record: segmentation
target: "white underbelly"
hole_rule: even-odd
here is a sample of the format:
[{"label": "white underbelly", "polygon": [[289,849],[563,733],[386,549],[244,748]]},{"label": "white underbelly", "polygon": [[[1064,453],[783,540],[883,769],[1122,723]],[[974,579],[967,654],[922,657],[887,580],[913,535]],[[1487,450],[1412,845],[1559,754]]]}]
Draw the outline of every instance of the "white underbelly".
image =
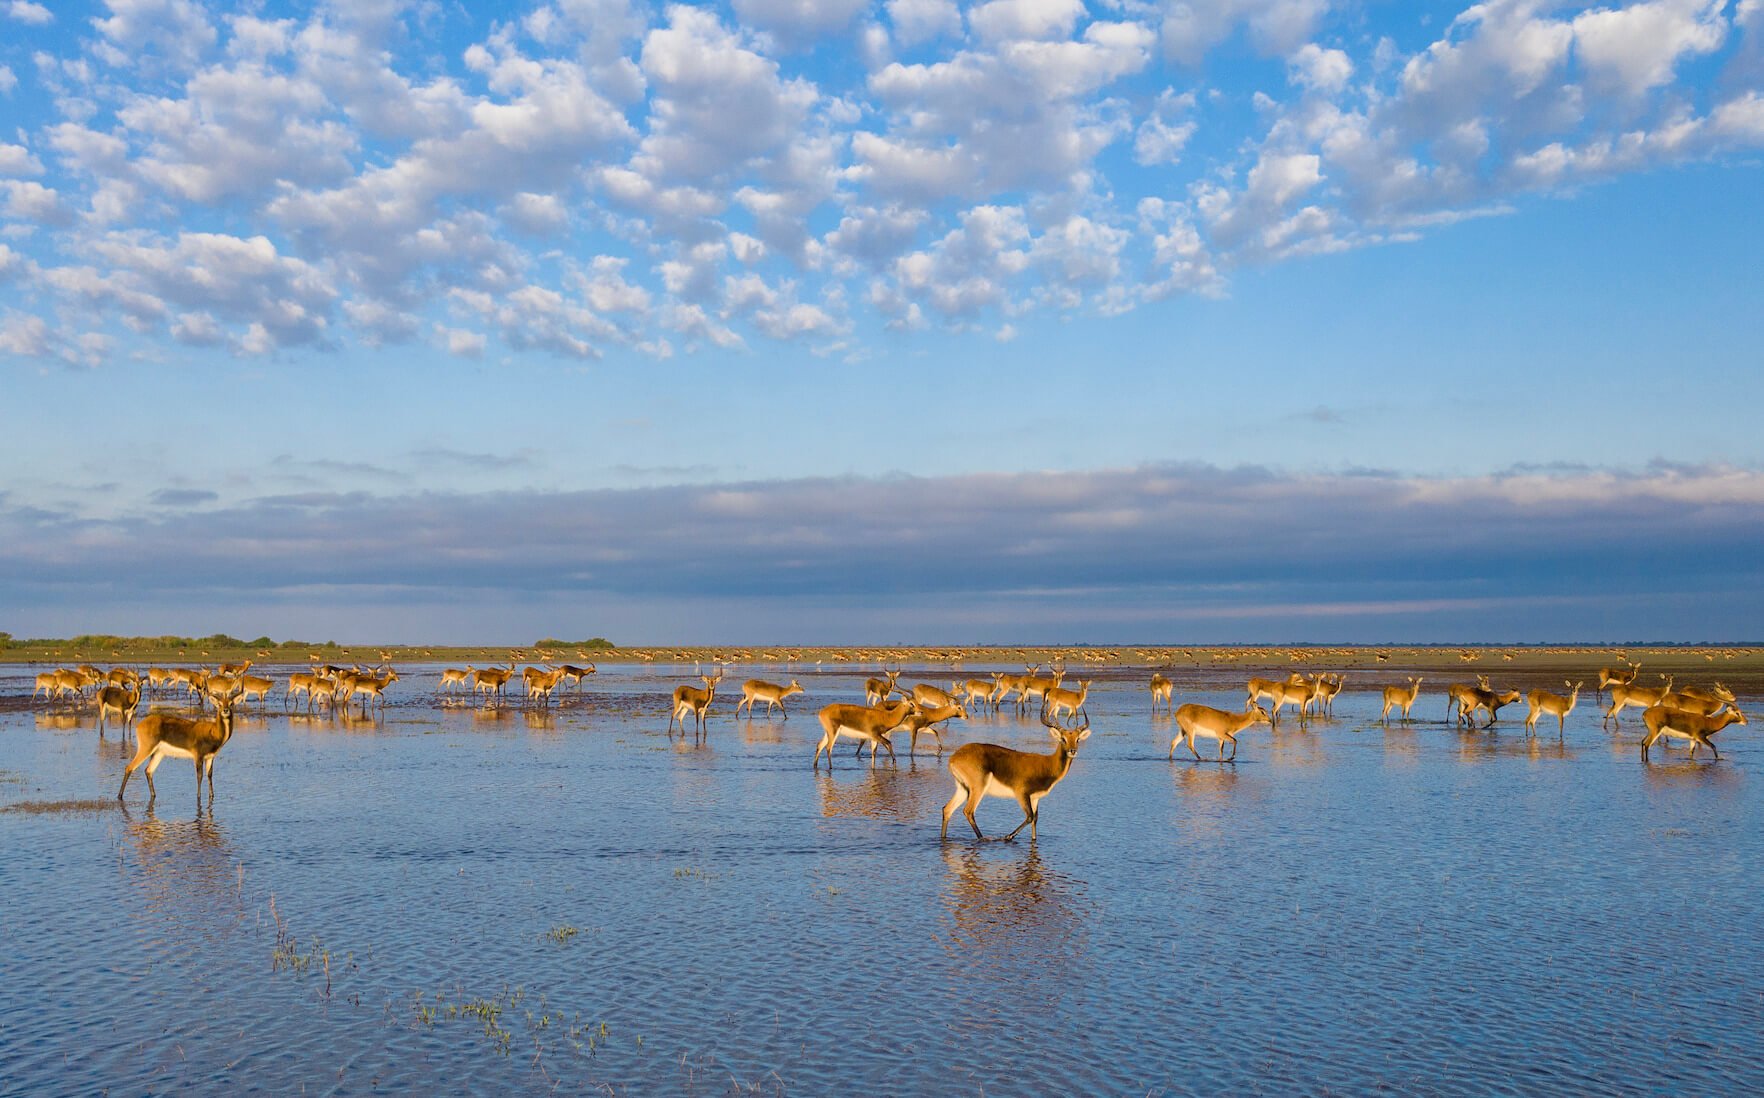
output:
[{"label": "white underbelly", "polygon": [[174,758],[195,759],[195,753],[187,748],[177,746],[161,741],[153,749],[153,753],[165,757]]}]

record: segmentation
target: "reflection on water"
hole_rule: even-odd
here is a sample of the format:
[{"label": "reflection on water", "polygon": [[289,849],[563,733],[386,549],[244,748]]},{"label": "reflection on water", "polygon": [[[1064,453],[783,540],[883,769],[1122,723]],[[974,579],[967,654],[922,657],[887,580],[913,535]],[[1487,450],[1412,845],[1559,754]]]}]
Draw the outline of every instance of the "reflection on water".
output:
[{"label": "reflection on water", "polygon": [[[1638,721],[1606,734],[1592,709],[1574,714],[1563,738],[1455,731],[1443,720],[1377,728],[1378,691],[1344,692],[1331,719],[1249,730],[1236,766],[1164,760],[1174,720],[1147,714],[1143,677],[1100,678],[1088,701],[1095,735],[1048,807],[1059,825],[1037,843],[938,842],[939,813],[954,785],[936,757],[813,772],[814,719],[734,720],[732,698],[713,705],[707,739],[663,737],[668,694],[691,664],[656,670],[610,668],[549,708],[436,697],[438,667],[404,669],[384,711],[246,712],[217,769],[222,815],[179,816],[189,788],[144,816],[111,809],[128,751],[83,735],[90,713],[20,704],[31,680],[0,677],[0,807],[30,799],[44,810],[0,813],[0,887],[10,919],[0,949],[33,1009],[6,1015],[4,1092],[261,1093],[1143,1093],[1764,1093],[1764,948],[1754,943],[1764,852],[1751,731],[1730,729],[1720,763],[1672,749],[1641,765]],[[270,894],[299,943],[355,952],[327,998],[321,981],[271,967]],[[950,737],[1047,751],[1035,714],[977,712]],[[413,1016],[413,991],[424,1004],[505,997],[501,1022],[519,1054],[504,1055],[482,1025]],[[873,665],[803,676],[817,701],[854,700]],[[1241,705],[1236,683],[1178,683],[1178,701]],[[592,1056],[557,1033],[557,1011],[595,1021]],[[1002,830],[1018,822],[1015,806],[993,798],[980,810]],[[1649,931],[1681,925],[1691,896],[1700,937]]]}]

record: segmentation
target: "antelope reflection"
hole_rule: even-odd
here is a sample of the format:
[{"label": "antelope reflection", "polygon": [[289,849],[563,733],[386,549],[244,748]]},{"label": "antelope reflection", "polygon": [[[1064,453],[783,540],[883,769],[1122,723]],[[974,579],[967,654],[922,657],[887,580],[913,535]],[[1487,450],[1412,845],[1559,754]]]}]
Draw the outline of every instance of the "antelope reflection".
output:
[{"label": "antelope reflection", "polygon": [[975,980],[994,983],[1019,1011],[1027,994],[1050,1005],[1074,986],[1074,969],[1082,966],[1087,956],[1085,931],[1094,917],[1094,907],[1085,896],[1085,883],[1060,873],[1045,871],[1037,848],[944,844],[940,847],[946,870],[938,927],[943,946],[958,966],[957,978],[966,990]]},{"label": "antelope reflection", "polygon": [[847,776],[848,772],[835,779],[831,774],[818,775],[817,784],[823,818],[869,819],[895,823],[922,824],[927,818],[934,821],[942,802],[942,789],[914,776],[911,770],[878,769],[859,771],[855,777]]},{"label": "antelope reflection", "polygon": [[162,820],[151,810],[136,816],[125,810],[122,871],[129,886],[141,895],[141,902],[131,906],[132,913],[152,928],[153,941],[164,942],[229,932],[247,916],[237,854],[211,809],[200,810],[193,819]]}]

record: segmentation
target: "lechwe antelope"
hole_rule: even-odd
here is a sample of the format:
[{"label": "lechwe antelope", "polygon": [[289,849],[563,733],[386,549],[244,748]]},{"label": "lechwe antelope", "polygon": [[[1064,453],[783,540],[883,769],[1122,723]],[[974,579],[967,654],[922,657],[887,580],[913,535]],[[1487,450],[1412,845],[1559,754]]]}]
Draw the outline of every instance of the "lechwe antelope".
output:
[{"label": "lechwe antelope", "polygon": [[446,668],[441,671],[438,686],[438,692],[447,692],[448,686],[458,686],[462,688],[468,684],[468,680],[475,669],[469,665],[463,669]]},{"label": "lechwe antelope", "polygon": [[125,738],[128,734],[129,724],[134,720],[141,698],[141,685],[137,683],[130,687],[108,686],[100,691],[97,698],[99,716],[98,727],[102,738],[107,717],[114,713],[122,724]]},{"label": "lechwe antelope", "polygon": [[723,678],[724,672],[720,671],[714,676],[699,676],[704,685],[703,689],[684,685],[676,688],[672,695],[673,706],[668,727],[670,738],[674,723],[677,719],[684,737],[684,716],[694,715],[697,731],[703,732],[707,712],[713,700],[716,686]]},{"label": "lechwe antelope", "polygon": [[1648,728],[1648,732],[1642,743],[1642,757],[1647,760],[1650,747],[1662,736],[1691,740],[1690,754],[1694,756],[1697,745],[1707,746],[1717,759],[1720,755],[1710,737],[1731,724],[1747,725],[1748,721],[1736,705],[1731,705],[1718,715],[1708,716],[1677,710],[1661,705],[1655,705],[1644,710],[1643,719]]},{"label": "lechwe antelope", "polygon": [[529,702],[536,697],[548,705],[551,694],[562,681],[566,674],[561,668],[544,671],[534,668],[528,668],[523,671],[523,678]]},{"label": "lechwe antelope", "polygon": [[1310,708],[1318,693],[1317,683],[1312,681],[1289,681],[1284,683],[1274,684],[1269,696],[1274,705],[1271,712],[1271,726],[1276,725],[1282,707],[1287,704],[1292,704],[1296,709],[1301,723],[1308,717]]},{"label": "lechwe antelope", "polygon": [[494,667],[477,670],[471,674],[475,694],[480,691],[490,693],[493,698],[502,695],[507,682],[514,675],[514,664],[506,668]]},{"label": "lechwe antelope", "polygon": [[558,666],[564,677],[570,679],[578,693],[581,689],[581,680],[588,675],[598,673],[595,664],[589,663],[586,667],[564,664]]},{"label": "lechwe antelope", "polygon": [[51,671],[35,674],[35,686],[32,696],[33,701],[39,691],[43,692],[48,699],[52,700],[59,695],[57,672]]},{"label": "lechwe antelope", "polygon": [[742,706],[747,706],[748,718],[752,719],[752,708],[756,701],[765,700],[768,705],[768,719],[774,706],[784,712],[784,719],[788,720],[788,712],[784,704],[785,699],[796,694],[807,694],[794,678],[787,686],[782,686],[762,680],[755,679],[746,681],[742,686],[743,700],[737,706],[736,713],[739,717]]},{"label": "lechwe antelope", "polygon": [[1088,719],[1083,725],[1067,728],[1052,721],[1044,707],[1040,718],[1056,741],[1054,752],[1044,755],[983,743],[967,743],[950,755],[948,769],[958,788],[943,810],[941,837],[947,839],[947,823],[959,805],[978,839],[985,840],[975,820],[975,811],[983,797],[991,796],[1014,799],[1024,811],[1024,821],[1003,840],[1012,841],[1025,825],[1031,827],[1032,841],[1037,837],[1039,805],[1044,796],[1068,774],[1080,743],[1090,736]]},{"label": "lechwe antelope", "polygon": [[961,690],[961,683],[952,683],[951,692],[931,684],[921,683],[912,687],[911,696],[916,705],[922,707],[942,707],[950,705],[956,701],[955,692]]},{"label": "lechwe antelope", "polygon": [[241,702],[249,700],[255,694],[260,700],[267,701],[267,695],[273,688],[275,684],[273,680],[263,677],[248,675],[240,675],[237,680],[240,690]]},{"label": "lechwe antelope", "polygon": [[1082,710],[1087,718],[1087,710],[1084,709],[1090,685],[1095,680],[1080,680],[1080,689],[1075,691],[1061,687],[1055,687],[1047,691],[1044,696],[1044,703],[1056,721],[1064,714],[1075,716]]},{"label": "lechwe antelope", "polygon": [[869,678],[865,680],[866,702],[872,706],[882,704],[896,690],[896,682],[902,670],[888,671],[884,669],[885,679]]},{"label": "lechwe antelope", "polygon": [[910,732],[909,757],[916,755],[916,742],[919,735],[928,732],[936,739],[939,755],[943,749],[939,725],[952,718],[968,719],[966,708],[957,701],[947,706],[933,707],[914,706],[900,727]]},{"label": "lechwe antelope", "polygon": [[1025,678],[1019,691],[1018,706],[1020,711],[1028,709],[1031,698],[1045,703],[1048,692],[1059,688],[1066,672],[1064,668],[1052,668],[1052,675],[1037,675],[1033,673],[1035,669],[1031,666],[1029,675]]},{"label": "lechwe antelope", "polygon": [[1401,720],[1406,723],[1410,720],[1410,710],[1418,698],[1423,677],[1416,676],[1409,679],[1409,687],[1387,686],[1383,688],[1383,708],[1380,719],[1388,725],[1388,714],[1393,707],[1400,707],[1402,712]]},{"label": "lechwe antelope", "polygon": [[1485,690],[1491,689],[1487,675],[1477,675],[1477,686],[1458,683],[1451,684],[1447,688],[1448,707],[1446,716],[1450,718],[1455,716],[1461,725],[1464,720],[1464,714],[1475,692],[1479,688]]},{"label": "lechwe antelope", "polygon": [[1250,678],[1246,684],[1246,700],[1244,708],[1246,712],[1265,697],[1272,701],[1281,688],[1291,685],[1306,685],[1309,680],[1296,671],[1289,674],[1286,680],[1273,680],[1257,677]]},{"label": "lechwe antelope", "polygon": [[289,675],[284,698],[284,707],[288,707],[297,694],[305,694],[307,698],[307,706],[309,711],[317,692],[315,687],[321,677],[315,673],[296,672]]},{"label": "lechwe antelope", "polygon": [[1478,711],[1486,709],[1490,718],[1483,728],[1491,727],[1497,721],[1499,708],[1518,702],[1523,697],[1518,690],[1509,690],[1505,692],[1498,692],[1490,688],[1476,688],[1466,700],[1462,713],[1463,721],[1471,728],[1476,728],[1475,717]]},{"label": "lechwe antelope", "polygon": [[1583,682],[1568,683],[1565,679],[1565,684],[1572,687],[1571,696],[1565,697],[1540,689],[1534,689],[1526,695],[1528,710],[1525,725],[1527,735],[1534,735],[1539,718],[1545,714],[1557,716],[1559,721],[1559,737],[1565,729],[1565,718],[1575,709],[1579,690],[1584,686]]},{"label": "lechwe antelope", "polygon": [[889,735],[902,725],[914,708],[909,698],[877,706],[858,705],[854,703],[833,703],[823,707],[817,715],[823,730],[823,736],[817,745],[813,768],[817,770],[821,754],[825,751],[831,771],[833,748],[842,736],[859,740],[857,751],[860,755],[865,741],[871,745],[871,766],[875,763],[878,748],[886,748],[890,753],[891,761],[895,758]]},{"label": "lechwe antelope", "polygon": [[1320,713],[1333,717],[1333,701],[1343,688],[1345,681],[1344,675],[1337,673],[1332,676],[1327,674],[1319,676],[1317,680],[1317,701]]},{"label": "lechwe antelope", "polygon": [[1602,692],[1613,686],[1631,686],[1639,673],[1641,662],[1628,663],[1627,669],[1601,668],[1598,673],[1598,693]]},{"label": "lechwe antelope", "polygon": [[148,686],[150,691],[160,689],[172,684],[176,680],[171,671],[162,668],[150,667],[147,672]]},{"label": "lechwe antelope", "polygon": [[[1246,712],[1232,713],[1207,706],[1190,703],[1178,708],[1174,715],[1180,733],[1171,740],[1169,758],[1173,760],[1177,743],[1185,741],[1196,760],[1201,759],[1193,743],[1197,737],[1218,740],[1219,761],[1234,761],[1237,748],[1236,735],[1254,724],[1272,724],[1272,718],[1268,710],[1258,704]],[[1224,748],[1226,741],[1231,742],[1232,752],[1229,760],[1225,757]]]},{"label": "lechwe antelope", "polygon": [[1732,691],[1719,683],[1715,683],[1713,689],[1692,686],[1683,688],[1663,697],[1661,703],[1671,708],[1708,715],[1712,715],[1737,700]]},{"label": "lechwe antelope", "polygon": [[123,801],[129,778],[144,762],[150,791],[149,807],[157,797],[152,775],[165,758],[189,758],[195,762],[197,806],[200,811],[202,782],[206,775],[209,787],[209,804],[214,800],[213,773],[215,756],[231,737],[233,728],[233,704],[237,696],[236,692],[216,697],[216,716],[210,719],[195,720],[164,714],[150,714],[136,723],[137,751],[127,767],[118,792],[118,802]]},{"label": "lechwe antelope", "polygon": [[1612,685],[1609,690],[1611,703],[1604,715],[1604,721],[1620,723],[1619,715],[1624,708],[1631,707],[1645,709],[1661,704],[1664,697],[1672,693],[1672,677],[1667,675],[1665,685],[1660,687],[1639,687],[1632,685]]},{"label": "lechwe antelope", "polygon": [[1157,713],[1160,701],[1166,710],[1169,710],[1172,702],[1173,684],[1171,680],[1161,673],[1154,673],[1149,684],[1149,688],[1152,704],[1152,713]]},{"label": "lechwe antelope", "polygon": [[963,703],[984,705],[992,702],[999,686],[997,679],[986,679],[970,678],[960,684]]},{"label": "lechwe antelope", "polygon": [[385,706],[384,691],[391,683],[400,680],[396,670],[388,669],[380,676],[364,673],[355,674],[347,683],[349,693],[345,698],[345,703],[357,695],[362,696],[362,704],[364,713],[372,701]]}]

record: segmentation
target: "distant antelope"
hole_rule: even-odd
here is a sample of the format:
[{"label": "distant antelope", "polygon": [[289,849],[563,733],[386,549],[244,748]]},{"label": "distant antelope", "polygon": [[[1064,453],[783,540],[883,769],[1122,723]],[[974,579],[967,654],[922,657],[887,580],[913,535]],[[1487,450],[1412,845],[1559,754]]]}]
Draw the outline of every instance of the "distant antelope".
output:
[{"label": "distant antelope", "polygon": [[750,720],[755,701],[764,700],[768,703],[768,719],[775,704],[784,714],[784,718],[788,720],[788,713],[783,701],[794,694],[807,694],[796,680],[792,679],[788,686],[781,686],[762,680],[755,679],[746,681],[742,686],[743,700],[737,706],[736,712],[739,717],[742,705],[747,707]]},{"label": "distant antelope", "polygon": [[1004,839],[1012,841],[1025,825],[1030,827],[1033,841],[1037,836],[1039,805],[1044,796],[1068,774],[1081,742],[1090,736],[1089,722],[1077,727],[1063,727],[1053,722],[1044,708],[1040,718],[1056,742],[1054,751],[1047,755],[1021,751],[992,744],[972,743],[961,746],[950,756],[948,767],[957,789],[943,810],[941,837],[947,840],[947,824],[959,806],[978,839],[985,840],[975,820],[975,811],[984,796],[1014,799],[1024,811],[1024,821]]},{"label": "distant antelope", "polygon": [[[1180,733],[1171,740],[1169,758],[1173,760],[1177,743],[1185,740],[1189,749],[1196,759],[1200,758],[1194,746],[1195,737],[1215,739],[1218,743],[1220,761],[1234,761],[1237,747],[1236,735],[1254,724],[1272,724],[1272,718],[1268,710],[1257,704],[1246,712],[1232,713],[1202,705],[1190,703],[1177,709],[1174,716]],[[1231,742],[1232,752],[1229,760],[1225,757],[1224,748],[1227,741]]]},{"label": "distant antelope", "polygon": [[1559,737],[1565,729],[1565,718],[1575,709],[1579,690],[1583,687],[1583,682],[1568,683],[1565,679],[1565,684],[1572,687],[1571,696],[1564,697],[1538,688],[1527,693],[1528,712],[1524,725],[1528,734],[1535,734],[1536,724],[1543,714],[1556,715],[1559,721]]},{"label": "distant antelope", "polygon": [[813,766],[817,770],[823,751],[832,770],[832,751],[839,739],[848,737],[859,740],[857,751],[860,755],[865,742],[871,745],[871,763],[873,767],[878,749],[887,748],[893,761],[894,755],[890,735],[903,724],[914,708],[910,699],[902,698],[897,701],[877,706],[866,706],[849,703],[833,703],[823,707],[817,715],[823,730],[823,736],[817,745]]},{"label": "distant antelope", "polygon": [[216,715],[212,719],[194,720],[163,714],[150,714],[136,723],[137,751],[127,767],[117,795],[119,802],[123,800],[129,778],[144,762],[150,791],[149,807],[157,797],[152,775],[164,758],[188,758],[194,760],[197,780],[197,805],[200,810],[202,781],[207,776],[210,806],[214,798],[213,769],[215,755],[230,739],[233,729],[233,704],[238,694],[234,693],[215,697]]},{"label": "distant antelope", "polygon": [[1645,709],[1643,716],[1648,732],[1642,743],[1642,757],[1647,760],[1650,747],[1663,735],[1691,740],[1690,752],[1693,757],[1697,746],[1707,746],[1717,759],[1720,755],[1710,737],[1731,724],[1745,725],[1749,722],[1737,706],[1731,705],[1717,716],[1705,716],[1656,705]]},{"label": "distant antelope", "polygon": [[1420,694],[1422,678],[1418,676],[1409,678],[1409,687],[1387,686],[1383,688],[1383,710],[1380,718],[1388,725],[1388,714],[1393,707],[1400,707],[1402,712],[1401,720],[1406,723],[1410,718],[1410,710]]},{"label": "distant antelope", "polygon": [[1170,708],[1172,700],[1173,684],[1171,680],[1161,673],[1153,673],[1149,687],[1151,697],[1153,714],[1157,713],[1160,701],[1166,710]]},{"label": "distant antelope", "polygon": [[719,671],[715,676],[699,676],[704,685],[702,689],[684,685],[676,688],[672,694],[673,707],[668,728],[670,737],[675,720],[679,721],[680,728],[684,737],[684,717],[689,714],[695,717],[697,731],[703,732],[706,713],[713,700],[716,686],[723,679],[723,672]]}]

